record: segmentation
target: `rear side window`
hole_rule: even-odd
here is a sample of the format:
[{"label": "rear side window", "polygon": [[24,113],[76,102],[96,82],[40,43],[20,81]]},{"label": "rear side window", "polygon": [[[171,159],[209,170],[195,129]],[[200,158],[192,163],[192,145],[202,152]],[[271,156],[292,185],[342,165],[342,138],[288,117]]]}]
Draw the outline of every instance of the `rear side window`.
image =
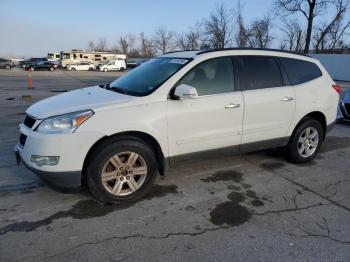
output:
[{"label": "rear side window", "polygon": [[322,74],[320,70],[317,65],[311,62],[296,59],[286,58],[279,58],[279,60],[286,72],[289,80],[292,85],[295,85],[307,82],[322,76]]},{"label": "rear side window", "polygon": [[283,86],[283,83],[280,70],[276,61],[273,57],[261,56],[238,56],[236,59],[236,65],[237,81],[241,91],[247,90],[251,90]]},{"label": "rear side window", "polygon": [[182,84],[186,84],[195,87],[197,90],[199,96],[208,95],[226,93],[234,91],[234,85],[233,66],[231,58],[225,57],[223,58],[218,58],[209,60],[202,63],[196,66],[188,73],[185,76],[179,83]]}]

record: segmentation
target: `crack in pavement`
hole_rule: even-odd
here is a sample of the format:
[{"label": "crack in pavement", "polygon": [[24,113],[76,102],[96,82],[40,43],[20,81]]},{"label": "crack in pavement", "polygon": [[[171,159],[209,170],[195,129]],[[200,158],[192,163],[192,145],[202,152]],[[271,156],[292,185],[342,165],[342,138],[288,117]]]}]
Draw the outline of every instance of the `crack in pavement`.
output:
[{"label": "crack in pavement", "polygon": [[287,233],[287,235],[292,236],[303,238],[312,237],[328,238],[328,239],[332,240],[341,244],[350,244],[350,241],[346,241],[335,238],[331,236],[331,232],[328,225],[326,218],[322,218],[324,225],[319,225],[321,224],[316,223],[320,228],[326,231],[326,234],[317,234],[311,233],[305,229],[304,228],[302,225],[298,224],[295,226],[299,229],[304,233],[304,235],[300,235],[291,233]]},{"label": "crack in pavement", "polygon": [[[95,241],[89,241],[78,244],[58,253],[48,256],[41,258],[46,259],[53,258],[65,253],[71,250],[80,248],[86,246],[93,245],[97,245],[107,241],[116,240],[116,239],[120,240],[124,240],[136,238],[149,239],[167,239],[173,236],[195,236],[202,235],[208,232],[214,232],[223,229],[229,229],[234,227],[237,225],[223,225],[216,227],[210,228],[206,228],[198,232],[182,232],[168,233],[164,236],[150,235],[136,234],[124,236],[113,236],[99,240]],[[270,214],[293,212],[304,210],[320,206],[331,205],[332,203],[323,204],[323,203],[316,204],[304,207],[298,207],[287,209],[276,210],[272,210],[260,213],[252,213],[252,216],[262,216]],[[347,242],[343,243],[347,245]],[[339,242],[342,240],[338,240]],[[39,256],[34,256],[37,257]]]},{"label": "crack in pavement", "polygon": [[347,207],[333,200],[328,197],[321,194],[315,191],[300,183],[293,180],[282,175],[279,176],[293,184],[298,186],[302,188],[306,191],[310,192],[316,195],[321,198],[326,200],[330,202],[336,206],[345,210],[349,212],[350,212],[350,208]]}]

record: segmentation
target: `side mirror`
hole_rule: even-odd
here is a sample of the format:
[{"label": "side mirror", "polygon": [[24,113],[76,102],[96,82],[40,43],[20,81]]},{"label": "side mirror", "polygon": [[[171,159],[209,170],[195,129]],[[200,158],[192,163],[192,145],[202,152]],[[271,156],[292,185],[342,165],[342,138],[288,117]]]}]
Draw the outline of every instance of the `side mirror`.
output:
[{"label": "side mirror", "polygon": [[185,84],[180,84],[182,85],[177,86],[175,90],[174,95],[175,97],[181,100],[184,99],[193,99],[198,98],[198,93],[195,87],[190,86]]}]

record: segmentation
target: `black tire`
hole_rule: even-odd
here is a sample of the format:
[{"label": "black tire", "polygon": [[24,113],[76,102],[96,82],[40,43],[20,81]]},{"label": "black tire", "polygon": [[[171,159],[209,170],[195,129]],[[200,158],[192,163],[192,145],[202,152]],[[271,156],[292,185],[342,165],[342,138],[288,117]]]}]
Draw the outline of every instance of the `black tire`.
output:
[{"label": "black tire", "polygon": [[50,66],[49,71],[54,71],[54,69],[55,68],[51,67]]},{"label": "black tire", "polygon": [[[312,160],[317,154],[321,147],[323,141],[324,135],[324,131],[322,126],[320,122],[314,119],[309,118],[305,118],[295,129],[292,135],[286,148],[286,156],[287,160],[293,163],[304,163]],[[310,127],[316,129],[318,133],[318,143],[316,149],[311,155],[307,157],[303,157],[299,152],[299,139],[305,130]]]},{"label": "black tire", "polygon": [[[150,147],[137,138],[129,137],[121,137],[119,138],[109,139],[99,144],[91,155],[92,155],[88,161],[88,165],[86,169],[87,183],[89,189],[93,196],[98,200],[105,203],[123,203],[136,201],[146,195],[151,188],[155,180],[157,173],[157,163],[155,154]],[[142,185],[133,193],[123,196],[117,196],[109,192],[103,185],[101,177],[103,167],[113,155],[128,151],[134,152],[140,155],[145,160],[147,167],[147,175]]]},{"label": "black tire", "polygon": [[119,70],[122,72],[126,69],[123,67]]},{"label": "black tire", "polygon": [[108,69],[106,68],[102,70],[104,71],[102,72],[108,72]]},{"label": "black tire", "polygon": [[90,71],[94,71],[94,69],[90,67],[89,70]]},{"label": "black tire", "polygon": [[10,70],[11,68],[11,66],[10,65],[6,65],[5,68],[6,70]]},{"label": "black tire", "polygon": [[72,67],[74,68],[71,68],[71,71],[76,71],[76,68]]}]

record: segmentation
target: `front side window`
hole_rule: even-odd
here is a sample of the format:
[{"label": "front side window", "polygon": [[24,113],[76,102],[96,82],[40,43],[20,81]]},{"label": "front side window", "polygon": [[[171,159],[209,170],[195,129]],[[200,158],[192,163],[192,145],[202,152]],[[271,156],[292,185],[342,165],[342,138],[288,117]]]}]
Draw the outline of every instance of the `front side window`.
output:
[{"label": "front side window", "polygon": [[186,84],[192,86],[196,88],[199,96],[216,94],[232,92],[234,91],[234,85],[233,66],[231,58],[223,57],[225,58],[218,58],[209,60],[202,63],[198,65],[189,72],[185,76],[182,80],[180,80],[179,84]]},{"label": "front side window", "polygon": [[237,69],[236,67],[237,77],[237,81],[241,90],[251,90],[283,86],[283,84],[280,70],[274,58],[265,56],[237,56],[236,61]]},{"label": "front side window", "polygon": [[158,58],[150,59],[149,61],[134,69],[130,72],[114,81],[110,84],[110,88],[116,91],[130,95],[139,96],[146,96],[154,91],[160,86],[168,79],[190,61],[189,59],[169,58],[162,57]]},{"label": "front side window", "polygon": [[322,74],[320,70],[317,65],[311,62],[306,61],[302,60],[287,58],[279,58],[279,60],[283,67],[286,71],[288,76],[288,78],[292,85],[295,85],[307,82],[322,76]]}]

